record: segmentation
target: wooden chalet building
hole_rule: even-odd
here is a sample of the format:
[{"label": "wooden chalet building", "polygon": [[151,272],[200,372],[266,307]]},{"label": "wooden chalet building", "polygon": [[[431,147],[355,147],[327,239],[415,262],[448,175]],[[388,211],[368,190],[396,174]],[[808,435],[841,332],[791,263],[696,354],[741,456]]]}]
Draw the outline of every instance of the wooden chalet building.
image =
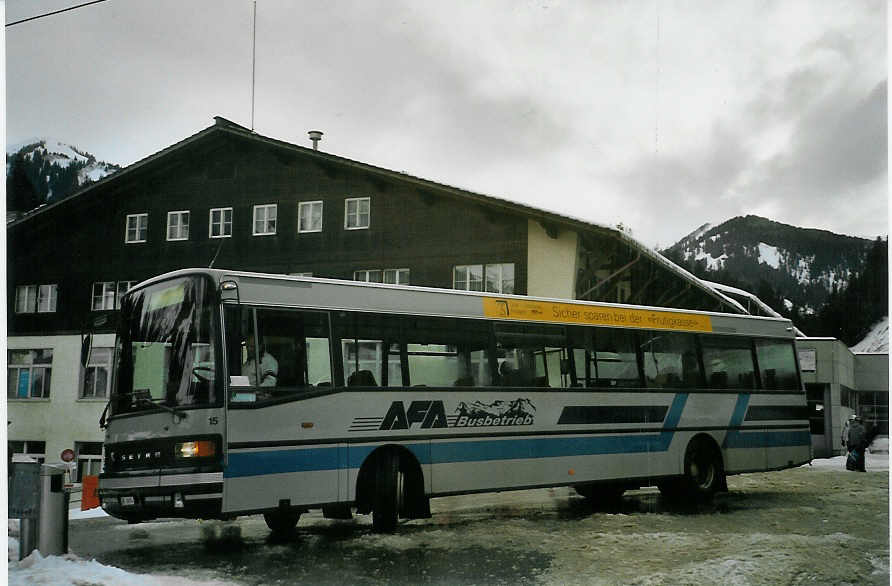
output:
[{"label": "wooden chalet building", "polygon": [[[89,186],[61,202],[40,208],[7,225],[8,379],[10,450],[57,462],[61,449],[76,449],[79,474],[98,469],[103,435],[97,424],[110,388],[114,319],[119,297],[130,285],[163,272],[186,267],[214,267],[348,279],[740,313],[745,313],[740,305],[616,229],[598,225],[468,191],[262,136],[218,116],[214,125]],[[108,326],[95,340],[90,364],[83,369],[79,362],[81,336],[90,321],[109,314]]]}]

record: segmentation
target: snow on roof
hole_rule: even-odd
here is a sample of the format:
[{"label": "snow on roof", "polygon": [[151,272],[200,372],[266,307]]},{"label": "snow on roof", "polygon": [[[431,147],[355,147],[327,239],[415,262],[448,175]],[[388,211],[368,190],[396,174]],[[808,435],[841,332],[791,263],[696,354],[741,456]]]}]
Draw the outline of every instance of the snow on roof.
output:
[{"label": "snow on roof", "polygon": [[853,353],[863,354],[870,353],[889,353],[889,318],[886,316],[876,324],[872,328],[865,338],[850,348]]}]

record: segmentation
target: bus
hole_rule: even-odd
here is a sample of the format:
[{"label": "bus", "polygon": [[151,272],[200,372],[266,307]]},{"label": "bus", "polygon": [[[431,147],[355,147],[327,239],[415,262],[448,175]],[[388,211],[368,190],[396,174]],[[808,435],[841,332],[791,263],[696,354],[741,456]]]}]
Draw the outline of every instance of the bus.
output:
[{"label": "bus", "polygon": [[272,532],[290,532],[303,512],[319,508],[327,519],[370,514],[373,531],[392,532],[401,519],[429,518],[431,497],[569,485],[592,501],[617,498],[626,490],[656,485],[666,497],[703,500],[726,488],[726,475],[796,467],[812,460],[808,413],[795,350],[793,325],[784,319],[615,304],[597,303],[210,269],[186,269],[164,274],[138,284],[123,297],[118,326],[113,391],[100,424],[105,428],[105,459],[98,492],[104,511],[133,523],[161,517],[225,519],[262,513]]}]

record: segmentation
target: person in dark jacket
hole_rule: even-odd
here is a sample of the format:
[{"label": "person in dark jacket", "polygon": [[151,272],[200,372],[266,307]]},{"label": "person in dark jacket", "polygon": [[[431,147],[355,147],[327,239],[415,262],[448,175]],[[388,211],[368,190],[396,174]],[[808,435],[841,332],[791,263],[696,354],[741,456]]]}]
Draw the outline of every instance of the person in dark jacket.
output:
[{"label": "person in dark jacket", "polygon": [[849,451],[849,455],[847,459],[847,469],[865,472],[865,452],[869,444],[867,432],[860,417],[856,416],[850,423],[846,440],[846,446]]}]

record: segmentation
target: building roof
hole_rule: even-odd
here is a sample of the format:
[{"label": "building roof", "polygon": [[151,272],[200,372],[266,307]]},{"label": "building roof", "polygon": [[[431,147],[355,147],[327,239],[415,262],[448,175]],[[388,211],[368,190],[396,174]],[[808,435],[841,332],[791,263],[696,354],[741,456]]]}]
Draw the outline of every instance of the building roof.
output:
[{"label": "building roof", "polygon": [[404,173],[391,170],[261,135],[245,127],[220,116],[215,116],[213,125],[142,159],[79,190],[61,201],[40,207],[9,223],[8,230],[27,222],[31,219],[119,180],[173,153],[216,133],[224,133],[286,149],[303,155],[416,184],[420,186],[533,218],[549,228],[559,224],[577,229],[605,231],[633,247],[654,262],[675,273],[695,287],[703,291],[733,311],[740,313],[748,313],[741,305],[718,290],[619,229],[566,215],[544,210],[498,197],[482,194]]}]

